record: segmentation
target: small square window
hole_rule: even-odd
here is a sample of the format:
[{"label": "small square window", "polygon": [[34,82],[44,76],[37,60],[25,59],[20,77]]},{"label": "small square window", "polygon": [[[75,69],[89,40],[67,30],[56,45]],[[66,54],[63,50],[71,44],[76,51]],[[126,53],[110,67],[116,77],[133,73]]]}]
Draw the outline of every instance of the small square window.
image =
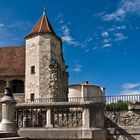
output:
[{"label": "small square window", "polygon": [[35,98],[34,93],[31,93],[30,96],[31,103],[32,102],[36,99]]},{"label": "small square window", "polygon": [[31,66],[31,74],[34,74],[35,72],[35,66]]}]

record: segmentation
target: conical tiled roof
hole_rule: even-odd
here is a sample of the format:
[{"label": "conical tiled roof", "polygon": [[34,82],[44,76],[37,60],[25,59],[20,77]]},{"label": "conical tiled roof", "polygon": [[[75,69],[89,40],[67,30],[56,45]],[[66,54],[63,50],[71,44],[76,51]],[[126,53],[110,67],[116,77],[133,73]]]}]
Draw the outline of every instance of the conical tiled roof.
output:
[{"label": "conical tiled roof", "polygon": [[28,33],[30,34],[25,37],[26,38],[27,38],[39,33],[53,33],[55,36],[55,33],[46,15],[45,11],[44,9],[43,14],[33,28],[31,32],[32,33]]}]

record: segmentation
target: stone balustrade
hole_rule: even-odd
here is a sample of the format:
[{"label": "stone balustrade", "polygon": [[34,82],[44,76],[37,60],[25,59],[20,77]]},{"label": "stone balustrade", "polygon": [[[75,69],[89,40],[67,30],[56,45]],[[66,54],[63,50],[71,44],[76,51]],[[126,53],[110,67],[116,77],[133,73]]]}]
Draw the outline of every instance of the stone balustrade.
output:
[{"label": "stone balustrade", "polygon": [[16,121],[18,125],[19,129],[19,132],[18,130],[20,136],[27,137],[33,139],[57,139],[55,138],[62,139],[84,139],[101,140],[105,140],[106,138],[106,132],[104,128],[104,108],[105,104],[103,103],[96,103],[92,101],[86,101],[82,100],[79,102],[51,102],[43,103],[45,102],[31,103],[27,103],[17,104],[16,107]]},{"label": "stone balustrade", "polygon": [[77,103],[73,102],[69,103],[70,102],[62,102],[44,103],[37,103],[39,104],[33,103],[27,104],[25,103],[16,105],[16,117],[17,123],[19,127],[77,127],[90,128],[90,107],[92,103],[89,101],[86,102]]}]

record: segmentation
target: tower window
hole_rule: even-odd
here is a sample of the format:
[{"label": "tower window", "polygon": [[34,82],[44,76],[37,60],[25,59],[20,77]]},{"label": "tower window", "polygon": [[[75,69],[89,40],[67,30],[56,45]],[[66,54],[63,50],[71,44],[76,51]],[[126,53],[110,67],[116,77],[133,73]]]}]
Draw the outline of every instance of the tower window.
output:
[{"label": "tower window", "polygon": [[31,74],[34,74],[35,72],[35,66],[31,66]]},{"label": "tower window", "polygon": [[33,102],[35,98],[34,93],[31,93],[30,96],[30,100]]}]

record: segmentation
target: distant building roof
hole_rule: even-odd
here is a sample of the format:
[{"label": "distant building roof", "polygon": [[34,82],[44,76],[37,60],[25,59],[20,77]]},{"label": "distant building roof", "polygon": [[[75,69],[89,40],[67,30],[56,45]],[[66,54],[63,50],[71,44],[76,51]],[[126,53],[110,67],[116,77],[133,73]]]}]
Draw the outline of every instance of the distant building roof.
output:
[{"label": "distant building roof", "polygon": [[0,77],[7,76],[24,76],[25,74],[25,47],[23,46],[12,46],[10,47],[4,47],[0,48]]},{"label": "distant building roof", "polygon": [[45,11],[43,11],[43,14],[37,22],[33,28],[31,32],[32,33],[28,33],[30,34],[25,37],[26,38],[28,38],[33,36],[34,35],[41,33],[53,33],[55,36],[55,33],[46,15]]}]

